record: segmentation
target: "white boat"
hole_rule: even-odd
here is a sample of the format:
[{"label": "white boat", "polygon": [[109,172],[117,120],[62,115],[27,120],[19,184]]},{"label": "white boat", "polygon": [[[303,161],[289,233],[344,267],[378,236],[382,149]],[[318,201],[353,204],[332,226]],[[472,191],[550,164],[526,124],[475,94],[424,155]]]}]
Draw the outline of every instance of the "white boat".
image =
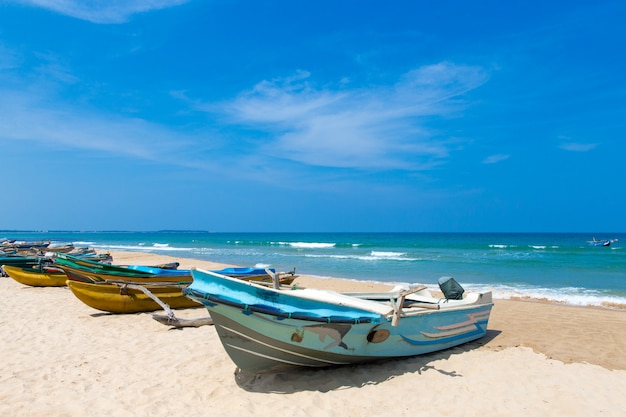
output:
[{"label": "white boat", "polygon": [[604,239],[596,240],[594,236],[593,240],[587,241],[590,246],[610,246],[611,244],[612,243],[617,241],[619,239],[614,239],[608,240],[610,239]]},{"label": "white boat", "polygon": [[189,297],[203,304],[209,312],[225,350],[240,369],[255,373],[281,370],[292,367],[318,367],[342,365],[392,358],[419,355],[448,348],[480,338],[486,334],[489,317],[493,305],[491,292],[463,294],[463,289],[451,278],[442,278],[439,283],[447,297],[434,297],[424,285],[399,286],[388,292],[376,293],[339,293],[331,291],[312,289],[273,288],[228,277],[211,271],[192,270],[193,283],[182,291]]}]

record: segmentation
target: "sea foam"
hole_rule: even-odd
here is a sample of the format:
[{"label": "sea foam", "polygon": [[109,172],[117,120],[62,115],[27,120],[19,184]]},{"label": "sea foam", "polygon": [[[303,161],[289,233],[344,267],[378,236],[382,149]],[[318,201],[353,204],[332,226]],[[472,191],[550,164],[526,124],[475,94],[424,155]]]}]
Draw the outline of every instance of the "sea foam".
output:
[{"label": "sea foam", "polygon": [[308,242],[291,242],[286,244],[294,248],[309,249],[321,249],[332,248],[336,246],[336,243],[328,243]]},{"label": "sea foam", "polygon": [[545,301],[575,306],[593,306],[626,310],[626,297],[612,295],[596,290],[575,287],[555,288],[527,287],[494,286],[487,289],[484,285],[474,285],[470,284],[464,286],[467,291],[482,291],[491,289],[494,299],[513,299]]}]

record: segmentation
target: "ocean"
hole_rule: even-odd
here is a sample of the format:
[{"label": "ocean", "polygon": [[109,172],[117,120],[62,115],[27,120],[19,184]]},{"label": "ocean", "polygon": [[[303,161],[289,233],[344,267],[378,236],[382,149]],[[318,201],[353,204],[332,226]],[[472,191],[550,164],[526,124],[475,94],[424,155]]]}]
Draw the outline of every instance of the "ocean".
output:
[{"label": "ocean", "polygon": [[[273,233],[220,233],[185,231],[135,232],[80,232],[58,231],[34,232],[0,231],[0,238],[23,240],[49,240],[55,243],[73,243],[77,246],[87,246],[102,250],[136,251],[213,261],[241,266],[270,266],[284,272],[295,269],[297,273],[322,277],[334,277],[390,283],[417,282],[436,288],[438,277],[453,276],[465,289],[492,289],[495,298],[505,299],[518,297],[549,300],[568,304],[626,309],[626,252],[622,245],[626,243],[626,235],[618,233],[597,235],[573,233]],[[614,240],[609,247],[592,247],[587,242],[593,238]]]}]

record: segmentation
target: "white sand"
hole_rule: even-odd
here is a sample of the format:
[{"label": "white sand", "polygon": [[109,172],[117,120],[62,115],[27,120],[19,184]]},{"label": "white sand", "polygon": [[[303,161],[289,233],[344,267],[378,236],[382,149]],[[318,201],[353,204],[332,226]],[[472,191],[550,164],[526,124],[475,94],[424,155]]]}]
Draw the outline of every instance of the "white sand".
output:
[{"label": "white sand", "polygon": [[[313,370],[304,369],[288,373],[255,377],[235,373],[236,367],[224,351],[213,326],[174,330],[153,320],[150,314],[112,315],[94,310],[82,303],[66,288],[44,288],[26,287],[8,278],[0,278],[1,307],[0,314],[1,365],[0,380],[0,416],[186,416],[377,416],[624,416],[626,407],[626,312],[568,307],[518,301],[497,302],[493,312],[488,335],[480,341],[431,355],[348,367]],[[154,264],[171,259],[152,255],[113,253],[115,264]],[[356,285],[349,283],[301,277],[296,281],[303,285]],[[183,269],[193,266],[215,268],[221,265],[178,258]],[[204,308],[176,311],[178,317],[200,317],[208,315]]]}]

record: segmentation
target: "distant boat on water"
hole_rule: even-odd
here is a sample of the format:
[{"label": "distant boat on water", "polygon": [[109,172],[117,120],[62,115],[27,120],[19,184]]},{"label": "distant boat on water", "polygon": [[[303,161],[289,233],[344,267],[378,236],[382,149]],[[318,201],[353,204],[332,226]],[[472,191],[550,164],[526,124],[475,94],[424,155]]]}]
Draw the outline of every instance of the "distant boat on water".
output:
[{"label": "distant boat on water", "polygon": [[590,246],[610,246],[611,244],[612,243],[617,241],[619,239],[604,239],[596,240],[594,236],[593,240],[587,241]]}]

